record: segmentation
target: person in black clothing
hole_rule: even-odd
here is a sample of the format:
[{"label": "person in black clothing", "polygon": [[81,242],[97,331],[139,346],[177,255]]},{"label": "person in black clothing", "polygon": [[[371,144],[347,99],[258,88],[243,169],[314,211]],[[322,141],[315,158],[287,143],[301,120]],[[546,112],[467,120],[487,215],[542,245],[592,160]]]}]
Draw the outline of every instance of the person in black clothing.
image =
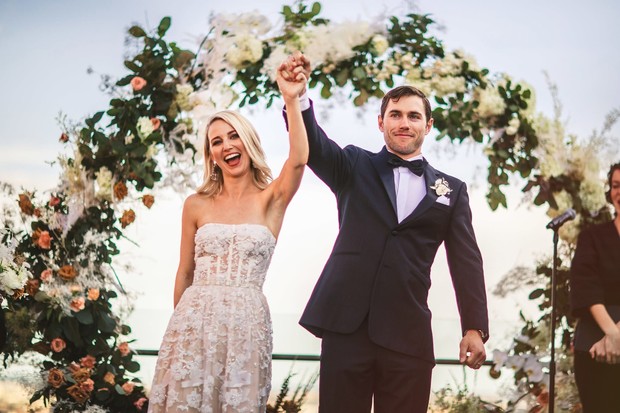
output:
[{"label": "person in black clothing", "polygon": [[575,358],[574,363],[575,377],[584,413],[597,413],[620,411],[620,213],[620,162],[611,166],[608,175],[609,188],[606,194],[607,201],[613,204],[615,211],[615,220],[584,229],[580,234],[571,267],[571,305],[573,313],[578,319],[575,335]]}]

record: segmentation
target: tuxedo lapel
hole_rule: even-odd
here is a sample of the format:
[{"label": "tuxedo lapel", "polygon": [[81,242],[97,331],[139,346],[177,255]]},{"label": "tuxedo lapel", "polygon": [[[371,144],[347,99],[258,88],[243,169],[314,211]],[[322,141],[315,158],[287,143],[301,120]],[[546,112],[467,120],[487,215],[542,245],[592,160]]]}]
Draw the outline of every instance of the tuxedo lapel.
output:
[{"label": "tuxedo lapel", "polygon": [[395,189],[393,168],[387,163],[389,154],[385,146],[381,151],[371,158],[371,162],[376,169],[379,175],[391,203],[395,215],[397,214],[396,205],[396,193]]},{"label": "tuxedo lapel", "polygon": [[435,184],[435,180],[439,177],[439,173],[433,168],[428,164],[425,166],[424,176],[426,187],[426,194],[418,205],[411,214],[402,221],[400,225],[405,224],[421,215],[437,201],[438,196],[435,191],[429,188]]}]

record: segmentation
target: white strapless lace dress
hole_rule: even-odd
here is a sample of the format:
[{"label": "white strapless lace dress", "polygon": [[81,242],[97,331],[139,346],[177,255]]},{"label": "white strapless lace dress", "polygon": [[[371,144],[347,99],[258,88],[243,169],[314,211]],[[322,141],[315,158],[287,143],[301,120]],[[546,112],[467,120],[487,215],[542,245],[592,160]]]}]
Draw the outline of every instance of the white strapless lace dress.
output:
[{"label": "white strapless lace dress", "polygon": [[150,395],[149,412],[173,412],[229,413],[264,412],[271,385],[272,326],[269,310],[262,288],[276,242],[268,227],[252,224],[229,225],[225,224],[206,224],[198,229],[195,238],[195,270],[193,283],[183,294],[170,320],[160,348]]}]

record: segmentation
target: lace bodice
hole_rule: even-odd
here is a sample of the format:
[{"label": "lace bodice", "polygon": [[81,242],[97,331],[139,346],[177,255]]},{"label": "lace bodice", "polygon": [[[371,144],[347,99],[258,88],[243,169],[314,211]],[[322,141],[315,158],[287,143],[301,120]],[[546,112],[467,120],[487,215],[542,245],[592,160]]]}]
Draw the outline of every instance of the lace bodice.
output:
[{"label": "lace bodice", "polygon": [[264,413],[271,386],[272,329],[268,306],[262,288],[276,242],[275,238],[268,228],[262,225],[250,224],[233,225],[209,223],[199,228],[195,235],[195,267],[193,283],[184,292],[170,320],[160,348],[150,396],[149,413]]},{"label": "lace bodice", "polygon": [[266,274],[276,243],[275,237],[266,226],[255,224],[244,224],[236,225],[209,223],[198,228],[195,237],[195,268],[193,286],[210,285],[216,285],[262,289]]}]

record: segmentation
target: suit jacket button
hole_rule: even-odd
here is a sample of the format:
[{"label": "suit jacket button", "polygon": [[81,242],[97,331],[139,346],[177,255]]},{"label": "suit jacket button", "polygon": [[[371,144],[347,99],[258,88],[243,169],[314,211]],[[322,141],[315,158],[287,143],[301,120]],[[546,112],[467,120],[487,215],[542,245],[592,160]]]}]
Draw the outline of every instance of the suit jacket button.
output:
[{"label": "suit jacket button", "polygon": [[390,233],[394,236],[396,236],[398,233],[398,231],[396,230],[394,230]]}]

